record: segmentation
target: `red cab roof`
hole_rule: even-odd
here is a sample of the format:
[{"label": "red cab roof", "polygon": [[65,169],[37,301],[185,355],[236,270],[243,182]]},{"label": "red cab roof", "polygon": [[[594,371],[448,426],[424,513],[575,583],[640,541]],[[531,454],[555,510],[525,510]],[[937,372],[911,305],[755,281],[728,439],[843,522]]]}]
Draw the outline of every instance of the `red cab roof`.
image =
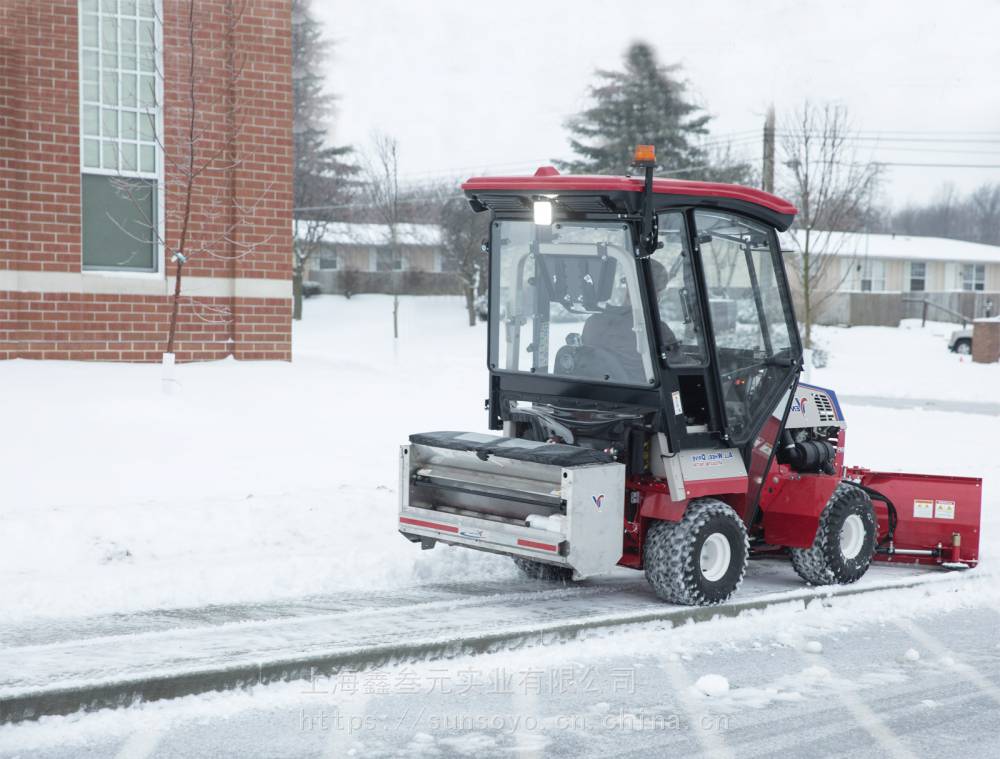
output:
[{"label": "red cab roof", "polygon": [[[497,191],[519,191],[542,194],[574,191],[593,192],[642,192],[644,184],[642,177],[609,176],[603,175],[560,175],[556,169],[547,166],[539,169],[534,176],[472,177],[462,184],[463,191],[470,193]],[[773,194],[745,186],[721,183],[659,178],[653,178],[653,192],[659,194],[722,198],[755,204],[783,216],[794,216],[798,211],[791,203]]]}]

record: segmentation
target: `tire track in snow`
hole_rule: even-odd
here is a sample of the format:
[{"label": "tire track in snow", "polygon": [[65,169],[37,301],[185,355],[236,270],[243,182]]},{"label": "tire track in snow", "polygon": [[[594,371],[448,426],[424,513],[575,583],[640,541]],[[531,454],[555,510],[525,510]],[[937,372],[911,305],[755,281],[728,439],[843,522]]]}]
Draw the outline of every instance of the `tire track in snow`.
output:
[{"label": "tire track in snow", "polygon": [[[868,704],[853,690],[838,689],[832,693],[853,716],[857,724],[876,741],[886,756],[890,756],[896,759],[917,759],[916,755],[906,748],[902,738],[893,732]],[[825,656],[798,650],[799,657],[809,666],[814,666],[819,663],[833,674],[836,670]]]},{"label": "tire track in snow", "polygon": [[987,695],[1000,706],[1000,689],[973,667],[963,662],[959,656],[941,641],[911,620],[905,619],[896,619],[892,622],[913,639],[940,658],[948,658],[953,662],[951,669],[968,682]]}]

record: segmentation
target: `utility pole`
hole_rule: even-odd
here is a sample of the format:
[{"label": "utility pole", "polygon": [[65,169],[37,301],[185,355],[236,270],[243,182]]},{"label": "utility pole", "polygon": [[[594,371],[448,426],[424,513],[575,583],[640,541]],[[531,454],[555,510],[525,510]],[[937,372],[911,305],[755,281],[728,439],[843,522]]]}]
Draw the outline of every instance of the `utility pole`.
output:
[{"label": "utility pole", "polygon": [[762,189],[768,192],[774,193],[775,146],[775,112],[772,104],[767,112],[763,133],[763,156],[762,179]]}]

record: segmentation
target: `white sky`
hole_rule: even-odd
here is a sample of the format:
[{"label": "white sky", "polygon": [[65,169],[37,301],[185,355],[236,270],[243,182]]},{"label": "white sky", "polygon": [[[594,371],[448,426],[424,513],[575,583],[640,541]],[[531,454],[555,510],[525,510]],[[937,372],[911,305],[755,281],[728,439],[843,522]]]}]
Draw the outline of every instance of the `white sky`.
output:
[{"label": "white sky", "polygon": [[[856,128],[897,138],[934,138],[934,142],[902,141],[865,150],[860,156],[895,162],[1000,165],[1000,0],[843,0],[714,0],[631,0],[508,0],[499,3],[452,0],[313,0],[314,10],[336,45],[329,65],[328,88],[340,97],[333,140],[363,148],[377,129],[399,139],[402,173],[411,181],[484,172],[527,173],[554,157],[570,157],[563,121],[586,104],[586,90],[595,68],[617,68],[628,42],[641,38],[655,45],[663,63],[681,63],[693,97],[713,114],[712,136],[733,135],[734,147],[758,162],[763,115],[768,103],[775,103],[779,121],[805,99],[846,104]],[[963,192],[985,181],[1000,181],[1000,169],[916,168],[888,168],[883,200],[895,206],[931,198],[946,181]]]}]

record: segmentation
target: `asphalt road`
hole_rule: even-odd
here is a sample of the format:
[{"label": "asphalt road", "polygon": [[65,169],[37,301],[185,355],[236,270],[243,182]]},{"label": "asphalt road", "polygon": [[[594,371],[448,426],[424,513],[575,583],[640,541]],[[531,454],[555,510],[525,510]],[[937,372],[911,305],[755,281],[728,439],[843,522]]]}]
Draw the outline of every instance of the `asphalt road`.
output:
[{"label": "asphalt road", "polygon": [[[996,593],[980,584],[965,590],[885,591],[832,604],[684,626],[641,625],[579,641],[442,661],[403,664],[326,679],[266,686],[249,693],[215,694],[0,728],[0,756],[39,759],[63,757],[403,757],[408,756],[601,757],[694,756],[735,757],[917,757],[947,754],[995,759],[1000,741],[1000,612]],[[728,692],[713,691],[706,674],[727,678]]]}]

